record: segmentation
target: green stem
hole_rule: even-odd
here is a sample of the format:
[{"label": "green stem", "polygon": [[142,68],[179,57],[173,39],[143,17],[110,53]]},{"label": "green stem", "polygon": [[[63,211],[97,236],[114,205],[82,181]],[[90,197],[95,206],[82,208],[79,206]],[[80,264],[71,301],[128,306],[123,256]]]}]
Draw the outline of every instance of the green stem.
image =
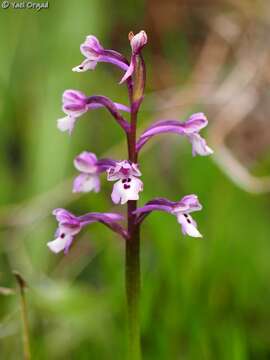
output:
[{"label": "green stem", "polygon": [[136,201],[130,201],[128,204],[128,210],[129,216],[128,223],[130,238],[126,242],[126,289],[127,305],[128,327],[128,360],[137,360],[141,359],[140,336],[140,316],[139,312],[140,286],[140,231],[139,227],[134,225],[134,216],[132,216],[132,212],[136,207]]},{"label": "green stem", "polygon": [[[133,213],[137,207],[137,201],[128,201],[127,213],[128,223],[128,230],[129,238],[126,242],[126,256],[125,260],[126,274],[126,289],[127,305],[128,327],[128,360],[141,360],[140,334],[140,316],[139,312],[140,286],[140,230],[139,225],[136,225],[136,217]],[[137,162],[136,141],[136,128],[138,107],[133,104],[131,106],[131,113],[130,132],[128,138],[128,144],[129,160],[132,162]]]},{"label": "green stem", "polygon": [[26,283],[25,281],[19,273],[15,271],[13,271],[13,273],[17,281],[19,287],[20,295],[20,303],[22,320],[23,328],[23,348],[24,360],[31,360],[30,343],[30,338],[29,333],[30,335],[29,326],[27,312],[27,306],[25,293]]},{"label": "green stem", "polygon": [[29,331],[29,327],[27,313],[27,308],[24,290],[22,290],[21,293],[21,309],[22,313],[23,329],[23,336],[24,356],[24,360],[30,360],[31,357],[30,352],[30,348]]}]

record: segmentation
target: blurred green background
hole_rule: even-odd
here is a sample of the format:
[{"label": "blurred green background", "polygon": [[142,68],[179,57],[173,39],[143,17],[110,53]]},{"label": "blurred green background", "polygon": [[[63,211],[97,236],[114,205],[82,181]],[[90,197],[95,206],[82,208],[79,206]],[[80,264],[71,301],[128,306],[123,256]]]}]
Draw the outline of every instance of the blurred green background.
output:
[{"label": "blurred green background", "polygon": [[[110,200],[111,183],[103,179],[101,193],[78,196],[71,193],[71,182],[76,173],[72,159],[83,150],[93,151],[99,156],[110,155],[120,159],[127,157],[123,134],[103,109],[89,113],[79,120],[72,137],[57,130],[56,119],[62,117],[61,98],[63,91],[70,88],[79,89],[88,94],[104,94],[113,100],[127,104],[126,88],[117,84],[122,73],[108,64],[98,64],[96,70],[80,74],[70,71],[83,60],[78,47],[88,34],[95,34],[104,46],[121,51],[129,58],[128,31],[146,30],[150,40],[144,51],[148,74],[145,100],[139,119],[140,132],[151,120],[169,117],[183,119],[194,111],[205,111],[210,121],[208,141],[217,154],[213,157],[192,157],[190,143],[176,136],[163,136],[146,146],[140,162],[145,189],[140,199],[140,205],[156,196],[177,200],[186,194],[196,193],[205,209],[194,215],[204,239],[184,238],[174,217],[159,212],[148,217],[142,228],[142,291],[141,310],[143,359],[233,360],[270,359],[270,295],[269,188],[266,176],[270,169],[269,102],[269,1],[207,0],[171,0],[119,1],[105,0],[51,0],[49,8],[38,12],[31,10],[0,9],[1,56],[0,65],[0,287],[16,288],[12,270],[18,270],[30,285],[27,292],[33,359],[125,359],[124,247],[122,241],[101,225],[94,224],[80,235],[68,256],[55,255],[48,251],[45,243],[53,239],[56,223],[51,211],[56,207],[66,207],[77,214],[92,211],[125,211],[113,206]],[[20,308],[18,296],[1,294],[0,299],[0,359],[22,359]],[[234,161],[224,155],[224,145],[250,174],[248,179],[241,175]],[[225,145],[220,140],[226,136]]]}]

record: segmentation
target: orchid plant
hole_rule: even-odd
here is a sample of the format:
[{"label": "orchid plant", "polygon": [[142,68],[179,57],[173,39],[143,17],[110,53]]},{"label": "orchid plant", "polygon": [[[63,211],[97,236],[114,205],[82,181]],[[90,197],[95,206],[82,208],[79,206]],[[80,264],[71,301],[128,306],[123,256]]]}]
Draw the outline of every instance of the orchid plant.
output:
[{"label": "orchid plant", "polygon": [[[139,195],[143,190],[142,174],[139,168],[138,161],[141,149],[154,136],[165,133],[173,133],[186,137],[191,142],[193,155],[206,156],[212,154],[212,150],[206,143],[205,139],[201,137],[200,132],[208,123],[206,116],[202,113],[193,114],[187,120],[182,122],[174,119],[161,120],[154,123],[137,138],[136,130],[137,126],[137,116],[144,97],[146,73],[145,65],[142,55],[142,50],[147,42],[147,36],[144,30],[134,35],[131,31],[129,38],[131,49],[131,57],[130,62],[121,54],[113,50],[104,49],[94,35],[87,36],[80,49],[85,58],[81,64],[72,69],[76,72],[84,72],[90,69],[94,69],[99,62],[106,62],[114,65],[124,72],[120,84],[126,83],[129,100],[129,106],[117,103],[102,95],[87,96],[78,90],[66,90],[63,95],[63,112],[67,115],[63,118],[59,119],[57,123],[59,130],[71,134],[80,116],[89,111],[102,107],[106,108],[123,131],[127,140],[128,159],[121,160],[107,159],[100,159],[92,152],[84,151],[75,158],[74,165],[79,174],[75,179],[73,185],[73,192],[100,192],[100,175],[106,172],[108,181],[114,182],[111,197],[113,203],[122,205],[127,204],[127,229],[120,222],[125,218],[119,213],[99,213],[91,212],[81,216],[76,216],[64,209],[55,209],[53,213],[58,223],[55,239],[47,244],[50,250],[57,254],[62,251],[67,254],[74,241],[75,237],[85,226],[95,222],[99,222],[105,225],[118,234],[124,239],[126,247],[126,290],[128,314],[128,359],[139,359],[141,355],[140,342],[139,309],[140,285],[140,226],[147,215],[154,211],[164,211],[176,216],[177,220],[181,226],[183,234],[193,237],[202,237],[195,221],[191,216],[192,212],[201,210],[202,208],[197,196],[193,194],[184,196],[180,201],[173,201],[163,198],[155,198],[149,201],[142,207],[137,208],[137,202]],[[124,112],[130,116],[130,122],[125,119]]]}]

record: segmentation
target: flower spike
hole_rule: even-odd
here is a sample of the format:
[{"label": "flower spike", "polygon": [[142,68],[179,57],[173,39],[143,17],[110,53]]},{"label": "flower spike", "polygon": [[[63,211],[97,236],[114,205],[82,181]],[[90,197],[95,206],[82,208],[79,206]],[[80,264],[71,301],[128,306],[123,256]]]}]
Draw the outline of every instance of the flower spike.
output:
[{"label": "flower spike", "polygon": [[55,236],[57,237],[52,241],[48,242],[47,245],[52,252],[57,253],[64,251],[65,254],[67,254],[75,236],[79,233],[82,228],[87,225],[94,222],[100,222],[104,224],[125,238],[127,237],[125,230],[117,222],[123,219],[122,215],[114,213],[89,213],[83,216],[77,217],[71,213],[64,209],[59,208],[54,210],[53,214],[58,222],[58,227]]},{"label": "flower spike", "polygon": [[143,207],[139,208],[133,213],[137,215],[137,223],[140,224],[147,215],[154,211],[164,211],[174,215],[177,217],[177,221],[181,224],[183,234],[186,235],[186,234],[192,237],[203,237],[200,233],[197,228],[197,224],[190,214],[191,212],[198,211],[202,209],[202,205],[200,204],[196,195],[195,194],[184,196],[179,202],[173,202],[169,200],[162,198],[157,198],[152,200],[147,203]]},{"label": "flower spike", "polygon": [[206,156],[212,154],[213,150],[207,145],[205,139],[200,136],[199,131],[207,126],[208,122],[206,116],[202,113],[196,113],[190,116],[188,120],[184,122],[180,122],[176,120],[171,120],[159,121],[155,123],[146,130],[140,137],[137,143],[137,151],[139,151],[148,140],[154,136],[164,133],[175,133],[183,136],[187,136],[192,145],[192,152],[193,156],[197,155]]},{"label": "flower spike", "polygon": [[139,200],[139,194],[143,189],[143,183],[138,177],[142,175],[138,168],[137,164],[131,163],[130,161],[124,160],[116,163],[114,167],[110,167],[107,171],[107,181],[114,181],[119,180],[113,185],[113,190],[111,195],[112,201],[116,204],[120,203],[123,204],[130,200]]},{"label": "flower spike", "polygon": [[[111,63],[116,66],[123,72],[120,84],[126,82],[128,94],[129,107],[122,104],[115,103],[106,96],[96,95],[88,97],[80,91],[74,90],[66,90],[63,95],[63,110],[66,116],[58,121],[58,128],[62,131],[72,132],[78,118],[90,110],[104,107],[125,132],[128,156],[128,160],[118,161],[107,159],[98,159],[94,153],[86,151],[81,152],[74,160],[74,165],[79,173],[73,183],[73,192],[98,192],[100,188],[100,174],[106,172],[108,181],[114,181],[111,197],[114,204],[126,204],[126,228],[118,222],[123,219],[122,215],[114,213],[97,213],[91,212],[81,216],[76,216],[64,209],[55,209],[53,213],[58,221],[58,226],[54,240],[47,243],[48,248],[55,253],[68,252],[76,236],[86,225],[96,222],[100,222],[122,237],[125,241],[125,278],[128,320],[128,338],[127,357],[137,359],[141,356],[140,342],[140,245],[140,228],[143,221],[152,211],[162,211],[174,215],[181,226],[182,234],[197,238],[202,237],[195,221],[190,214],[203,208],[195,194],[184,196],[180,201],[171,201],[165,198],[156,198],[146,203],[143,207],[137,208],[137,201],[143,188],[143,183],[140,178],[142,175],[137,164],[141,148],[154,136],[165,133],[173,133],[187,137],[191,144],[193,156],[198,155],[204,156],[212,154],[213,150],[207,145],[205,139],[201,137],[200,132],[208,123],[206,116],[202,113],[196,113],[183,122],[175,120],[167,120],[155,122],[137,139],[137,126],[139,111],[145,94],[146,74],[146,69],[142,51],[148,40],[145,31],[141,31],[136,34],[129,32],[129,40],[131,48],[130,62],[121,54],[112,50],[105,49],[94,35],[88,35],[79,48],[85,57],[81,64],[72,69],[76,72],[84,72],[95,68],[99,62]],[[126,120],[121,111],[130,112],[130,121]]]}]

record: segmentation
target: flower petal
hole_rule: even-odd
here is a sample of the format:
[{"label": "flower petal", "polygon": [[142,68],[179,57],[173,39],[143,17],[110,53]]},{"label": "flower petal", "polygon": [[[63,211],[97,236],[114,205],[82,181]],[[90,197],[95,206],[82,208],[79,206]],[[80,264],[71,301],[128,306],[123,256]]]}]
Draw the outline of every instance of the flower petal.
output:
[{"label": "flower petal", "polygon": [[81,172],[91,174],[95,174],[97,171],[97,165],[96,167],[97,162],[97,158],[95,154],[91,152],[83,151],[85,152],[80,153],[74,160],[74,165],[77,170]]},{"label": "flower petal", "polygon": [[103,48],[100,44],[99,40],[94,36],[92,35],[88,35],[86,38],[85,42],[80,46],[81,53],[87,58],[91,60],[93,60],[97,59],[104,49]]},{"label": "flower petal", "polygon": [[79,233],[81,229],[81,225],[79,221],[75,218],[75,219],[64,222],[59,224],[58,232],[59,236],[64,235],[69,235],[67,236],[74,235],[75,235]]},{"label": "flower petal", "polygon": [[208,122],[206,116],[202,113],[195,113],[188,118],[185,122],[181,122],[177,120],[161,120],[154,123],[140,136],[143,138],[163,133],[174,132],[180,134],[186,135],[199,132],[203,128],[207,126]]},{"label": "flower petal", "polygon": [[142,175],[138,167],[138,164],[132,163],[127,160],[123,160],[125,161],[116,162],[115,166],[111,167],[107,170],[107,180],[109,181],[113,181],[121,179],[124,179],[130,176],[134,176],[138,177]]},{"label": "flower petal", "polygon": [[75,124],[76,120],[76,118],[71,116],[66,116],[66,117],[58,119],[57,122],[57,127],[60,131],[65,132],[67,131],[70,135],[71,134]]},{"label": "flower petal", "polygon": [[193,156],[196,156],[197,154],[203,156],[207,156],[213,154],[213,150],[208,146],[205,139],[200,136],[201,135],[194,133],[196,134],[189,135],[189,139],[192,145],[192,152]]},{"label": "flower petal", "polygon": [[75,179],[73,183],[73,191],[74,193],[81,192],[90,192],[92,191],[96,192],[96,193],[100,191],[100,183],[99,176],[97,175],[87,174],[83,173],[78,176]]},{"label": "flower petal", "polygon": [[139,198],[139,194],[143,189],[143,184],[141,180],[135,177],[131,177],[128,179],[123,179],[118,181],[114,184],[113,189],[111,196],[113,202],[116,204],[120,203],[123,204],[130,200],[138,200]]},{"label": "flower petal", "polygon": [[91,70],[95,68],[98,62],[103,62],[110,63],[116,66],[125,71],[127,70],[128,66],[128,61],[124,57],[124,56],[117,52],[112,50],[104,49],[101,45],[98,39],[92,35],[87,36],[85,41],[81,44],[80,48],[81,52],[86,58],[80,65],[73,68],[72,70],[76,72],[83,72],[87,70],[92,69]]},{"label": "flower petal", "polygon": [[[182,223],[186,217],[188,219],[185,224],[184,231],[187,226],[187,231],[191,232],[192,229],[188,229],[190,224],[196,227],[196,223],[189,214],[194,211],[198,211],[202,209],[202,205],[200,204],[197,196],[193,194],[189,195],[185,195],[180,201],[174,202],[164,198],[157,198],[152,200],[148,202],[142,207],[137,209],[133,213],[137,215],[137,223],[141,223],[145,217],[153,211],[164,211],[174,215],[179,219]],[[185,217],[182,220],[182,214]],[[195,230],[193,232],[195,235]]]},{"label": "flower petal", "polygon": [[56,218],[57,221],[60,222],[64,222],[70,220],[74,218],[74,215],[69,212],[66,210],[62,208],[57,208],[53,210],[52,213]]},{"label": "flower petal", "polygon": [[192,114],[184,123],[181,124],[184,126],[186,134],[198,132],[202,129],[206,127],[208,125],[208,121],[207,118],[204,113],[200,112],[201,113],[196,113]]},{"label": "flower petal", "polygon": [[129,34],[131,49],[132,47],[132,53],[134,54],[138,54],[147,43],[147,36],[146,32],[142,30],[138,33],[134,35],[132,32]]},{"label": "flower petal", "polygon": [[193,148],[193,155],[198,154],[204,156],[212,154],[213,150],[207,146],[206,141],[199,135],[199,131],[207,125],[208,123],[206,116],[202,113],[196,113],[191,115],[187,121],[182,122],[175,120],[165,120],[156,122],[149,127],[140,137],[136,145],[137,151],[139,151],[150,138],[159,134],[166,133],[175,133],[181,135],[187,136],[192,144]]},{"label": "flower petal", "polygon": [[98,62],[97,60],[93,60],[85,59],[81,64],[72,68],[72,71],[75,72],[84,72],[88,70],[94,70]]},{"label": "flower petal", "polygon": [[65,90],[62,97],[62,102],[67,105],[70,104],[78,103],[82,103],[84,104],[86,100],[86,97],[84,93],[80,91],[71,89],[69,90]]},{"label": "flower petal", "polygon": [[128,78],[132,76],[135,68],[135,63],[136,59],[132,56],[130,64],[124,75],[120,81],[119,84],[121,84],[125,82]]},{"label": "flower petal", "polygon": [[70,247],[75,235],[77,235],[83,227],[94,222],[99,222],[104,224],[112,230],[120,235],[125,239],[129,236],[126,231],[117,221],[124,219],[122,215],[115,213],[89,213],[78,217],[64,209],[58,208],[53,211],[53,215],[55,215],[59,225],[55,236],[56,236],[55,240],[48,242],[47,245],[53,252],[57,253],[63,250],[66,255]]},{"label": "flower petal", "polygon": [[194,211],[198,211],[202,209],[202,206],[199,201],[197,196],[193,194],[189,195],[187,195],[183,197],[180,201],[176,202],[172,207],[172,211],[171,209],[172,214],[184,213],[188,213],[187,214]]},{"label": "flower petal", "polygon": [[67,242],[67,241],[71,243],[73,238],[71,237],[73,236],[66,236],[63,238],[59,237],[54,240],[47,243],[47,245],[52,252],[57,253],[58,253],[64,250],[66,246]]},{"label": "flower petal", "polygon": [[127,69],[123,77],[122,78],[119,83],[121,84],[125,82],[128,78],[132,76],[135,69],[136,59],[136,58],[140,52],[147,42],[147,36],[145,32],[146,31],[141,31],[135,35],[131,32],[130,32],[129,36],[131,48],[132,50],[132,54],[129,67]]},{"label": "flower petal", "polygon": [[182,227],[182,231],[185,236],[186,234],[192,237],[202,237],[201,233],[198,231],[196,222],[194,221],[190,215],[186,214],[182,214],[180,213],[177,217],[178,222],[180,223]]}]

